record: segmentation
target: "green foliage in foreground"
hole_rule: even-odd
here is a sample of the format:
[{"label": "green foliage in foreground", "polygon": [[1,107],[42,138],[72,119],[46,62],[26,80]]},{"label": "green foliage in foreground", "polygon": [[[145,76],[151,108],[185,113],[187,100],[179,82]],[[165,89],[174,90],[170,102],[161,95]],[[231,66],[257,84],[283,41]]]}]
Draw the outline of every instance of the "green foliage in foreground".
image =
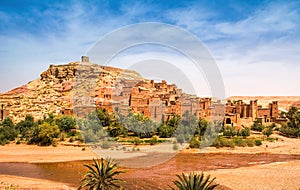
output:
[{"label": "green foliage in foreground", "polygon": [[113,162],[113,160],[109,158],[105,159],[101,158],[100,160],[93,160],[93,164],[89,165],[84,165],[88,170],[81,181],[81,185],[78,189],[100,190],[120,189],[118,188],[122,187],[118,184],[123,181],[122,179],[118,179],[114,177],[119,174],[124,172],[125,171],[120,171],[118,166],[117,164]]},{"label": "green foliage in foreground", "polygon": [[52,113],[44,116],[44,118],[35,122],[33,117],[31,115],[27,115],[24,120],[20,121],[15,125],[9,117],[4,119],[2,123],[0,123],[0,145],[3,145],[15,140],[16,140],[16,144],[20,144],[21,142],[25,142],[29,144],[35,144],[43,146],[51,145],[56,146],[58,140],[64,140],[66,136],[73,136],[77,140],[81,140],[82,138],[76,131],[76,123],[74,118],[67,116],[60,116],[54,117]]},{"label": "green foliage in foreground", "polygon": [[[212,184],[215,179],[216,178],[210,179],[210,175],[209,174],[206,178],[203,173],[199,174],[196,174],[193,172],[188,175],[182,173],[182,175],[176,175],[178,178],[178,180],[173,181],[174,184],[178,190],[211,190],[215,189],[218,185],[219,184]],[[171,187],[171,189],[175,190],[175,188]]]}]

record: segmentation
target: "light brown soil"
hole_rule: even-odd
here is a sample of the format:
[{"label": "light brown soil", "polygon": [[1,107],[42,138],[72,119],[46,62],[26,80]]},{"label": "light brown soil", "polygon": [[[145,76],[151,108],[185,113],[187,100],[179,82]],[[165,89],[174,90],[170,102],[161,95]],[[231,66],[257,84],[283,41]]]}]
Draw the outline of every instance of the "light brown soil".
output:
[{"label": "light brown soil", "polygon": [[[216,173],[218,183],[223,185],[218,189],[251,189],[248,184],[256,183],[256,177],[260,182],[264,181],[260,178],[257,177],[267,175],[264,173],[276,172],[276,168],[270,167],[270,164],[276,162],[282,162],[299,161],[295,163],[300,163],[300,155],[272,154],[267,153],[255,154],[246,154],[242,153],[238,154],[224,153],[180,153],[170,160],[160,165],[144,169],[127,169],[126,173],[120,176],[128,182],[124,185],[130,189],[140,189],[141,185],[145,189],[149,190],[152,189],[166,189],[168,185],[172,185],[172,181],[176,179],[175,174],[188,173],[192,171],[199,172],[203,171],[207,174],[212,173],[215,178],[214,171],[219,171],[220,174]],[[266,179],[266,184],[260,183],[260,185],[264,184],[267,189],[281,189],[279,188],[273,188],[269,183],[273,180],[278,180],[278,176],[274,177],[270,176]],[[287,165],[286,171],[290,170],[300,176],[299,169],[296,169],[292,166]],[[260,170],[252,170],[253,165],[260,165],[265,164],[267,165]],[[243,188],[230,181],[238,181],[244,180],[240,182],[248,185]],[[286,180],[290,178],[289,173],[281,173],[280,177]],[[222,173],[223,170],[228,172],[233,171],[237,174],[232,179],[230,174],[226,175],[226,172]],[[249,176],[249,180],[245,180],[245,176]],[[135,159],[135,163],[140,160]],[[290,182],[294,183],[295,179]],[[264,170],[264,168],[268,169],[270,170]]]},{"label": "light brown soil", "polygon": [[20,144],[19,145],[13,144],[8,144],[10,145],[0,146],[0,162],[27,162],[31,163],[38,162],[61,162],[79,160],[89,160],[98,156],[88,148],[83,152],[82,147],[67,146],[63,146],[51,147],[53,146],[43,147],[34,145],[30,145]]},{"label": "light brown soil", "polygon": [[250,167],[244,167],[233,169],[220,169],[208,172],[208,174],[215,176],[218,183],[225,184],[233,189],[246,190],[256,189],[263,190],[300,190],[300,160],[297,161],[281,162],[276,162],[268,164],[252,166]]},{"label": "light brown soil", "polygon": [[[119,176],[125,179],[126,183],[124,185],[125,189],[166,189],[168,185],[172,185],[172,180],[176,179],[175,174],[188,173],[192,171],[199,172],[203,171],[217,178],[216,182],[223,185],[218,189],[270,189],[274,190],[278,189],[299,189],[300,169],[300,139],[292,139],[283,137],[276,135],[271,136],[281,138],[275,142],[265,142],[261,147],[236,147],[235,149],[225,148],[218,149],[214,148],[209,148],[206,150],[185,150],[166,162],[156,166],[140,169],[126,168],[126,173]],[[81,147],[60,146],[56,147],[43,147],[28,145],[12,145],[0,146],[0,162],[27,162],[31,163],[42,162],[56,162],[77,160],[77,167],[81,168],[83,163],[79,160],[90,160],[98,156],[88,149],[83,152]],[[63,181],[56,182],[28,177],[0,175],[0,182],[18,185],[19,189],[30,188],[41,189],[45,189],[49,186],[53,189],[71,189],[79,184],[69,184]],[[139,164],[145,162],[145,158],[132,158],[126,161]],[[81,175],[76,176],[76,182],[80,180]],[[71,168],[76,167],[75,166],[66,166]],[[0,190],[4,186],[2,183]],[[157,155],[158,160],[160,155]]]},{"label": "light brown soil", "polygon": [[29,178],[17,176],[1,175],[0,176],[0,190],[5,190],[9,189],[14,190],[12,189],[25,190],[41,189],[48,190],[54,190],[52,189],[61,190],[74,190],[77,188],[72,187],[67,184],[55,182],[48,180],[37,179],[33,178]]}]

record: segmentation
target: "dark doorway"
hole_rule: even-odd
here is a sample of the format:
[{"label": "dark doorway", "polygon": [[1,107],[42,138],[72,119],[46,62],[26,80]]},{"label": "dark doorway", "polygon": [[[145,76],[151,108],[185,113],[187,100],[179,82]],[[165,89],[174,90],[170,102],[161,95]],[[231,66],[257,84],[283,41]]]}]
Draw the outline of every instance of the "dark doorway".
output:
[{"label": "dark doorway", "polygon": [[228,124],[231,124],[231,119],[230,118],[226,118],[226,122],[224,123]]}]

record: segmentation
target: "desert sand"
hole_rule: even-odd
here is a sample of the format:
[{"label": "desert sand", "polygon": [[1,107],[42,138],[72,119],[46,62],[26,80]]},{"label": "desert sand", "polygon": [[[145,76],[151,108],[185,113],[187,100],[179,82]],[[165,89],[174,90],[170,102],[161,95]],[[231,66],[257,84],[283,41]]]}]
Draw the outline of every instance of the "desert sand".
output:
[{"label": "desert sand", "polygon": [[0,189],[11,189],[26,190],[37,189],[54,190],[52,189],[61,190],[75,190],[76,188],[70,186],[70,185],[62,183],[55,182],[48,180],[39,179],[22,177],[18,176],[0,175]]},{"label": "desert sand", "polygon": [[62,162],[80,160],[89,160],[97,157],[95,153],[93,153],[88,147],[83,152],[82,147],[67,146],[63,146],[51,147],[53,146],[43,147],[35,145],[28,145],[22,144],[18,145],[14,144],[8,144],[10,145],[0,146],[0,162],[26,162],[31,163],[40,162],[38,163],[45,162]]},{"label": "desert sand", "polygon": [[209,175],[216,177],[216,182],[222,184],[226,184],[226,186],[233,189],[246,190],[256,189],[263,190],[299,190],[300,186],[300,160],[296,161],[282,162],[276,162],[268,164],[252,166],[248,167],[242,167],[234,169],[220,169],[207,172]]},{"label": "desert sand", "polygon": [[[279,141],[271,142],[264,141],[262,146],[254,147],[218,148],[211,147],[206,149],[201,150],[191,149],[182,151],[179,157],[166,162],[167,167],[164,169],[164,164],[143,170],[134,169],[127,172],[123,177],[128,181],[128,185],[135,185],[135,176],[140,177],[145,174],[142,179],[145,179],[145,185],[153,184],[152,187],[159,186],[165,181],[170,181],[174,180],[175,173],[194,171],[198,172],[203,171],[218,179],[215,181],[225,186],[225,189],[237,189],[241,190],[262,189],[278,190],[281,189],[300,189],[300,180],[300,139],[296,139],[288,138],[277,135],[272,135],[273,138],[278,137]],[[22,162],[33,163],[56,162],[64,162],[86,160],[90,160],[98,156],[87,147],[83,152],[82,147],[65,146],[51,147],[41,147],[33,145],[22,145],[9,144],[11,145],[0,146],[0,162]],[[16,176],[4,175],[0,175],[0,190],[12,184],[19,189],[74,189],[74,184],[67,184],[40,179]],[[187,158],[195,159],[202,159],[204,164],[197,166],[189,165]],[[257,156],[257,160],[244,162],[243,159]],[[203,157],[197,155],[204,153],[210,154],[206,162]],[[265,161],[260,162],[265,156],[269,158]],[[227,166],[229,162],[232,166]],[[285,155],[290,158],[285,158]],[[152,180],[151,184],[149,180]],[[149,174],[144,173],[149,172]]]}]

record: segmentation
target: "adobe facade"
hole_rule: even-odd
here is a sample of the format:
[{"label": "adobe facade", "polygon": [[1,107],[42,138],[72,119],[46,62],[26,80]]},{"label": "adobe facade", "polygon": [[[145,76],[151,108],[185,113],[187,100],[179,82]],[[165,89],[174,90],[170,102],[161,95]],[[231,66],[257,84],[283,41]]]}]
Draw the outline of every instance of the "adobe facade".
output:
[{"label": "adobe facade", "polygon": [[[80,62],[72,62],[66,65],[50,65],[49,69],[45,71],[41,74],[40,78],[20,87],[6,93],[0,95],[0,104],[4,106],[0,108],[0,120],[8,116],[17,122],[25,118],[26,114],[31,114],[37,119],[42,119],[44,115],[48,113],[70,115],[74,114],[80,117],[84,117],[88,113],[98,108],[105,109],[110,112],[116,111],[121,114],[127,115],[129,111],[136,113],[141,113],[159,122],[168,120],[172,115],[176,114],[181,116],[187,111],[199,118],[203,118],[209,121],[224,121],[225,124],[235,126],[247,126],[257,119],[261,119],[264,123],[284,121],[279,119],[278,106],[278,101],[273,101],[265,108],[257,104],[257,100],[252,100],[248,104],[240,100],[223,104],[210,98],[202,98],[192,95],[184,93],[174,84],[169,84],[164,80],[157,82],[142,78],[137,72],[89,63],[89,58],[83,55]],[[91,84],[95,84],[90,89],[87,87]]]},{"label": "adobe facade", "polygon": [[273,101],[269,103],[267,107],[263,107],[259,105],[257,100],[250,100],[250,103],[246,103],[241,100],[234,101],[228,100],[226,104],[226,110],[225,114],[224,123],[226,125],[230,125],[239,127],[242,126],[247,126],[251,125],[254,121],[259,120],[264,124],[266,124],[272,122],[279,123],[284,122],[287,120],[285,118],[281,118],[279,114],[278,105],[278,101]]}]

